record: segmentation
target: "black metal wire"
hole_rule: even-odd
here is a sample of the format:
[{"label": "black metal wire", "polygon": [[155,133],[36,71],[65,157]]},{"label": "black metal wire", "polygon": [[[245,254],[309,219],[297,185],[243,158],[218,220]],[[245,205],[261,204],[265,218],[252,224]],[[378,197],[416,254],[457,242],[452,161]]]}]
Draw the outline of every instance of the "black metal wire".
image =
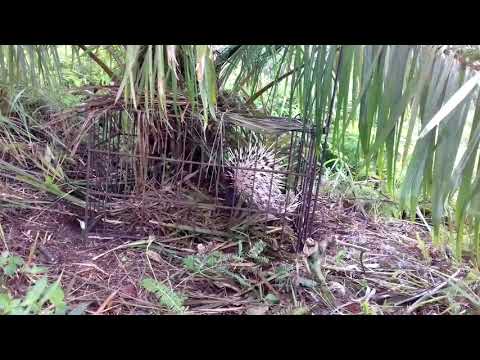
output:
[{"label": "black metal wire", "polygon": [[[284,131],[280,134],[275,133],[267,136],[278,146],[280,135],[291,142],[283,145],[289,148],[287,168],[271,169],[240,165],[234,166],[236,170],[252,171],[256,174],[277,174],[285,176],[285,198],[285,212],[273,208],[272,191],[268,191],[267,207],[266,211],[254,208],[249,204],[244,208],[232,203],[227,206],[223,205],[223,201],[218,202],[218,189],[211,195],[215,197],[215,204],[202,204],[197,200],[183,199],[178,192],[185,183],[166,174],[165,166],[174,164],[187,169],[196,165],[200,166],[197,182],[191,177],[193,183],[187,186],[197,183],[195,190],[207,190],[204,186],[208,187],[209,180],[220,181],[219,172],[206,176],[205,184],[203,184],[201,171],[206,167],[221,168],[224,163],[212,163],[205,158],[202,150],[200,159],[187,157],[184,137],[183,142],[184,149],[178,154],[166,154],[172,142],[164,141],[162,147],[151,153],[138,153],[134,141],[137,129],[141,133],[137,136],[142,136],[143,132],[138,126],[143,118],[142,112],[133,111],[132,129],[119,131],[121,117],[117,116],[118,110],[114,110],[101,116],[105,123],[100,137],[98,126],[93,126],[90,132],[88,147],[89,158],[87,171],[88,187],[87,208],[97,207],[100,214],[105,214],[111,210],[112,203],[121,199],[128,199],[134,196],[141,195],[143,200],[145,188],[136,189],[135,177],[140,170],[137,166],[144,161],[148,161],[148,167],[153,166],[159,162],[164,168],[159,179],[154,172],[142,174],[159,186],[174,186],[176,194],[170,201],[172,206],[178,206],[187,210],[191,207],[213,206],[212,209],[230,210],[230,217],[239,212],[269,214],[278,218],[282,224],[282,236],[288,219],[293,225],[298,218],[296,214],[289,215],[286,210],[289,197],[293,196],[299,186],[302,199],[312,199],[313,182],[315,171],[310,170],[316,167],[315,153],[315,143],[312,139],[315,133],[314,129],[307,128],[307,124],[303,120],[303,127],[298,129]],[[117,177],[121,177],[128,169],[132,174],[132,180],[128,187],[110,187],[111,183],[119,183]],[[300,221],[299,226],[295,230],[305,235],[305,221]],[[85,215],[85,223],[91,223],[94,214],[88,210]],[[177,219],[179,223],[189,221],[189,216],[183,213],[181,218]],[[255,130],[248,130],[240,125],[234,125],[250,134],[256,133]],[[124,148],[119,145],[124,139],[128,139],[128,147]],[[301,217],[305,219],[305,205],[301,204]],[[124,160],[126,168],[119,168],[120,159]],[[303,148],[308,148],[306,158],[304,158]],[[252,178],[252,185],[255,186],[257,175]],[[183,127],[176,132],[186,131]],[[298,172],[294,170],[299,165]],[[98,161],[92,160],[98,157]]]}]

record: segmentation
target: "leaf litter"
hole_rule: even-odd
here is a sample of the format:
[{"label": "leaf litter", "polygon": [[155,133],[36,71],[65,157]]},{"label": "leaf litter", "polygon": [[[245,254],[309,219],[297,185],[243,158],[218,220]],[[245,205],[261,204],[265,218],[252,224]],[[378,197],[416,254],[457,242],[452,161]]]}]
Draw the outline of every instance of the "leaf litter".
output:
[{"label": "leaf litter", "polygon": [[[265,224],[252,222],[249,227],[226,222],[224,213],[202,209],[191,209],[190,223],[179,226],[175,222],[177,210],[168,205],[168,193],[157,190],[153,196],[144,199],[152,199],[141,219],[135,215],[136,202],[121,200],[107,225],[84,240],[80,226],[72,226],[76,217],[82,219],[81,214],[61,203],[55,205],[56,212],[45,210],[41,216],[33,209],[6,209],[0,216],[6,244],[11,252],[46,268],[51,279],[56,280],[60,274],[66,302],[71,309],[84,310],[88,314],[327,314],[415,314],[478,313],[480,277],[468,260],[458,264],[442,250],[433,246],[428,231],[424,226],[406,221],[364,217],[363,213],[322,196],[316,213],[312,238],[303,253],[294,252],[295,238],[293,234],[282,241],[278,232],[265,232]],[[18,296],[25,292],[26,286],[17,280],[7,284]],[[25,189],[22,196],[29,197]]]}]

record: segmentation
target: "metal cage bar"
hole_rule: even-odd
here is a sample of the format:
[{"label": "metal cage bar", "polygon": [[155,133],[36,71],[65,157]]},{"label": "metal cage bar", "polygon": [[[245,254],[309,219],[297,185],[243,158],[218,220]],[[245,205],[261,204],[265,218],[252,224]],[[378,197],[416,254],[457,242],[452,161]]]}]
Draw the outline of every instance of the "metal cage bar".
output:
[{"label": "metal cage bar", "polygon": [[[129,110],[112,110],[95,119],[88,135],[87,194],[87,207],[85,211],[85,222],[88,224],[108,213],[112,203],[119,200],[139,197],[148,199],[148,192],[151,187],[173,187],[175,195],[171,200],[173,206],[190,208],[186,214],[194,207],[223,211],[230,220],[240,213],[253,213],[273,216],[281,225],[283,237],[286,224],[291,223],[301,243],[308,234],[309,210],[313,196],[313,187],[316,171],[317,152],[314,127],[309,127],[304,124],[303,128],[288,129],[271,133],[253,130],[236,124],[221,122],[213,140],[209,145],[213,149],[209,152],[187,136],[187,131],[195,127],[198,122],[196,118],[170,124],[169,128],[156,112],[151,112],[148,117],[143,111]],[[255,182],[260,180],[262,175],[272,179],[267,185],[266,210],[259,209],[252,201],[239,202],[236,188],[231,195],[227,192],[229,185],[225,183],[224,151],[226,147],[235,148],[240,140],[227,142],[227,135],[235,132],[243,134],[243,146],[247,147],[259,141],[274,147],[274,169],[260,168],[255,165],[250,167],[234,166],[235,174],[240,170],[253,173],[252,192],[258,191]],[[282,189],[284,204],[278,206],[280,210],[274,208],[275,200],[272,196],[279,193],[267,187],[272,185],[274,176],[280,176],[285,180]],[[209,195],[212,201],[187,201],[180,197],[185,189],[202,192]],[[287,213],[287,204],[292,196],[297,196],[300,203],[293,213]],[[277,158],[284,158],[283,166],[277,169]],[[228,202],[227,196],[232,196],[233,202]],[[152,133],[156,134],[154,138],[147,136]],[[179,223],[189,219],[178,219]],[[155,131],[149,133],[153,125]],[[211,162],[212,153],[216,154]]]}]

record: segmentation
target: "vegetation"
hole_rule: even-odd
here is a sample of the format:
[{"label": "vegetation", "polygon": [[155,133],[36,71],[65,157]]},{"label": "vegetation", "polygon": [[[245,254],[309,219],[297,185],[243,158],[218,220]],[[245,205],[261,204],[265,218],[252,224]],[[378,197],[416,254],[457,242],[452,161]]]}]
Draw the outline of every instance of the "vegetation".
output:
[{"label": "vegetation", "polygon": [[[43,276],[38,279],[33,279],[33,284],[27,291],[24,299],[13,298],[8,291],[0,291],[0,314],[13,315],[46,314],[65,314],[67,306],[64,301],[64,293],[60,286],[58,280],[52,284],[49,284],[47,277]],[[2,272],[0,276],[2,287],[5,282],[19,274],[27,276],[33,276],[43,273],[47,270],[38,266],[30,267],[26,265],[21,257],[8,254],[8,252],[3,252],[0,257],[0,268]]]},{"label": "vegetation", "polygon": [[[187,45],[87,45],[65,46],[35,45],[0,45],[0,137],[1,207],[6,210],[23,209],[43,209],[54,201],[61,201],[77,208],[84,208],[84,179],[75,177],[75,168],[84,166],[84,160],[75,152],[83,140],[81,131],[88,121],[73,111],[97,93],[98,86],[118,85],[116,100],[159,111],[163,120],[168,121],[167,107],[172,105],[175,113],[182,114],[181,106],[186,98],[206,130],[209,124],[218,120],[217,106],[220,99],[229,98],[256,113],[294,118],[316,126],[318,147],[326,156],[318,160],[325,168],[326,186],[322,194],[346,208],[351,205],[358,214],[380,218],[407,218],[429,229],[436,246],[454,244],[457,266],[463,258],[480,261],[480,102],[479,47],[470,45],[452,47],[417,45],[312,45],[227,46]],[[269,246],[266,238],[246,239],[243,233],[238,235],[239,251],[235,259],[217,251],[207,255],[186,253],[181,260],[173,256],[171,263],[193,277],[218,281],[223,277],[241,293],[256,287],[248,276],[231,270],[233,262],[260,268],[273,260],[266,255]],[[59,281],[49,284],[47,278],[25,279],[30,287],[22,293],[23,299],[13,297],[8,291],[0,293],[0,310],[4,313],[67,313]],[[453,274],[433,274],[444,286],[432,294],[449,302],[448,308],[457,314],[465,310],[457,302],[459,293],[472,308],[478,307],[477,279],[471,263],[470,282],[458,282]],[[141,286],[158,300],[155,309],[178,313],[188,312],[187,297],[162,280],[156,280],[154,271],[151,277],[142,276]],[[360,311],[364,313],[388,313],[388,307],[379,307],[371,287],[355,282],[356,290],[361,291]],[[413,272],[405,271],[408,285],[385,273],[372,281],[389,289],[404,286],[402,294],[414,298]],[[23,259],[8,252],[0,259],[4,278],[22,273]],[[426,264],[434,258],[424,238],[414,238]],[[334,309],[329,287],[316,294]],[[259,295],[270,307],[275,305],[279,296],[270,290],[268,296]],[[415,297],[412,310],[432,297]],[[213,225],[199,236],[217,236]],[[337,267],[347,271],[341,255],[336,255]],[[73,115],[63,119],[52,115],[68,110]],[[284,278],[272,272],[267,283]],[[8,242],[2,229],[3,248],[8,251]],[[281,287],[291,286],[287,276]],[[36,190],[26,195],[23,187]],[[296,302],[290,310],[303,308]],[[189,228],[177,229],[189,235]]]}]

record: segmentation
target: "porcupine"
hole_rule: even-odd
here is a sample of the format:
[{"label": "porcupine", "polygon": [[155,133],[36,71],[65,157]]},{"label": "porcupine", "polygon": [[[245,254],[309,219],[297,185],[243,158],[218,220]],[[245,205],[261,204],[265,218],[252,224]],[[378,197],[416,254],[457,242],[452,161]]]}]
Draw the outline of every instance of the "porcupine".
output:
[{"label": "porcupine", "polygon": [[[299,203],[297,194],[296,196],[292,191],[285,193],[285,185],[286,178],[284,174],[271,172],[269,171],[284,171],[285,169],[280,159],[276,159],[275,154],[271,148],[267,148],[263,146],[251,146],[234,151],[229,149],[226,161],[226,165],[227,169],[225,174],[233,189],[240,199],[259,210],[277,214],[282,214],[286,213],[287,216],[295,211]],[[255,170],[245,170],[247,169],[257,169]],[[268,172],[260,171],[267,170]]]}]

